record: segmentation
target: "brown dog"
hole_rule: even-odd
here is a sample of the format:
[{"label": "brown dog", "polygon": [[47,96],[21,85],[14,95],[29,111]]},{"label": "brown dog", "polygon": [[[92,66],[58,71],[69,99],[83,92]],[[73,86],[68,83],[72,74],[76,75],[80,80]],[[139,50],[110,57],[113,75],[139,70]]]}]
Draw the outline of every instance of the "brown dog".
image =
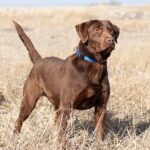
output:
[{"label": "brown dog", "polygon": [[34,108],[38,99],[42,96],[46,96],[49,100],[54,106],[56,110],[56,122],[58,127],[61,134],[65,131],[67,124],[67,120],[71,112],[72,108],[81,110],[88,109],[95,107],[95,126],[96,136],[103,140],[103,127],[107,104],[109,97],[110,92],[110,88],[108,79],[107,66],[107,59],[110,55],[112,51],[115,47],[115,43],[119,35],[119,29],[117,26],[106,20],[90,20],[92,21],[85,22],[76,26],[76,30],[81,40],[80,40],[79,44],[76,49],[76,53],[63,60],[59,58],[53,57],[41,58],[28,37],[24,32],[20,25],[14,22],[16,29],[22,41],[28,50],[30,58],[33,64],[33,67],[25,83],[23,91],[23,98],[18,119],[16,120],[15,127],[15,132],[20,132],[23,123],[28,117]]}]

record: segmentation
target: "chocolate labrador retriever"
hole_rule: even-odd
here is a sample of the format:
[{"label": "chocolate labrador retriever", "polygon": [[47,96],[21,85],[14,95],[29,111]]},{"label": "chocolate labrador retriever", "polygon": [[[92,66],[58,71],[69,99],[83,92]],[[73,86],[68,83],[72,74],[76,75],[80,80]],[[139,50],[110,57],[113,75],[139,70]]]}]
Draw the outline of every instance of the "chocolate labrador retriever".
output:
[{"label": "chocolate labrador retriever", "polygon": [[96,137],[103,139],[103,135],[104,121],[106,112],[106,108],[109,97],[110,92],[110,88],[108,79],[107,66],[107,59],[110,55],[112,51],[115,47],[115,41],[117,44],[117,39],[119,35],[119,28],[107,20],[92,20],[76,25],[76,30],[80,38],[80,42],[76,48],[76,52],[64,60],[56,57],[52,57],[42,58],[36,50],[28,36],[24,32],[22,28],[19,24],[14,21],[14,24],[20,38],[26,47],[29,53],[30,58],[33,64],[33,67],[30,72],[25,82],[23,90],[23,99],[21,104],[19,116],[15,124],[15,132],[20,132],[23,123],[28,117],[34,108],[38,99],[42,96],[46,96],[49,100],[54,106],[56,111],[56,124],[59,129],[59,132],[62,136],[67,126],[67,119],[68,119],[72,109],[77,109],[82,110],[89,109],[95,106],[95,129]]}]

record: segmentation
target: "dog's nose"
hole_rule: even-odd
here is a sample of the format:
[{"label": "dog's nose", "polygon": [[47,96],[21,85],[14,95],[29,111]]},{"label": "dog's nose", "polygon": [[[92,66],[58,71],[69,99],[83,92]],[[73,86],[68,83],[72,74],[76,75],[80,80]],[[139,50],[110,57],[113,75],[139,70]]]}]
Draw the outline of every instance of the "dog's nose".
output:
[{"label": "dog's nose", "polygon": [[114,44],[115,42],[114,38],[112,37],[108,37],[107,40],[108,44]]}]

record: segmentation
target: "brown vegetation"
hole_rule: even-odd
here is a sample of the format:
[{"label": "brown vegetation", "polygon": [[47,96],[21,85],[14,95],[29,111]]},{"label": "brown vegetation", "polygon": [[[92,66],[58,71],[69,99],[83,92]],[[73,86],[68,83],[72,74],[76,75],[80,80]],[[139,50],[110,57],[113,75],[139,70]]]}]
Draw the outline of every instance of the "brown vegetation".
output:
[{"label": "brown vegetation", "polygon": [[44,150],[61,148],[61,144],[57,143],[55,135],[56,132],[54,124],[54,115],[53,106],[43,97],[39,102],[29,118],[23,125],[21,134],[18,136],[14,136],[13,132],[14,128],[14,122],[18,114],[22,96],[22,89],[24,81],[32,65],[29,60],[28,53],[18,37],[11,21],[11,20],[15,20],[21,24],[32,40],[35,46],[43,57],[52,55],[64,58],[73,53],[73,49],[77,44],[79,39],[74,28],[75,24],[91,19],[109,19],[120,27],[121,33],[115,50],[109,59],[109,76],[111,88],[111,93],[108,105],[108,114],[106,123],[107,127],[105,133],[107,138],[101,143],[93,138],[93,132],[94,126],[92,109],[88,111],[74,111],[70,120],[69,121],[69,128],[67,149],[73,149],[86,150],[84,149],[99,150],[103,149],[112,150],[123,150],[127,149],[132,150],[146,150],[150,149],[149,143],[150,139],[150,67],[150,7],[136,7],[106,6],[91,6],[93,7],[55,8],[36,8],[26,9],[24,8],[0,9],[0,18],[1,22],[0,27],[0,94],[0,149],[21,149],[37,150],[46,149]]}]

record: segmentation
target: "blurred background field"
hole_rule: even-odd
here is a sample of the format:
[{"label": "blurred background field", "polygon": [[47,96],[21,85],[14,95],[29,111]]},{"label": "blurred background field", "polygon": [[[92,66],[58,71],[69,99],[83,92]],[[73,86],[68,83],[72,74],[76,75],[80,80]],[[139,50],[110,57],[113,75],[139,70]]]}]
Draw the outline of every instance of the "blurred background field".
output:
[{"label": "blurred background field", "polygon": [[32,66],[26,49],[19,38],[11,21],[16,20],[24,29],[31,39],[38,51],[43,57],[50,56],[55,56],[65,58],[74,52],[74,47],[77,46],[79,39],[75,30],[75,25],[84,21],[92,19],[107,19],[111,21],[119,27],[121,32],[116,47],[108,61],[109,76],[111,88],[111,93],[108,105],[108,114],[106,122],[105,141],[101,142],[93,138],[94,125],[93,114],[93,109],[85,111],[74,111],[69,122],[68,143],[66,148],[69,150],[71,149],[88,150],[86,149],[97,150],[150,150],[150,73],[150,6],[146,6],[98,5],[91,6],[49,7],[40,8],[30,7],[1,7],[0,10],[0,71],[0,149],[5,150],[11,150],[15,149],[26,150],[36,150],[61,149],[61,144],[56,142],[55,133],[57,132],[53,124],[55,114],[52,105],[48,102],[46,98],[41,98],[28,120],[23,125],[21,134],[15,137],[13,133],[14,126],[14,122],[19,112],[20,103],[22,98],[22,92],[23,84]]}]

